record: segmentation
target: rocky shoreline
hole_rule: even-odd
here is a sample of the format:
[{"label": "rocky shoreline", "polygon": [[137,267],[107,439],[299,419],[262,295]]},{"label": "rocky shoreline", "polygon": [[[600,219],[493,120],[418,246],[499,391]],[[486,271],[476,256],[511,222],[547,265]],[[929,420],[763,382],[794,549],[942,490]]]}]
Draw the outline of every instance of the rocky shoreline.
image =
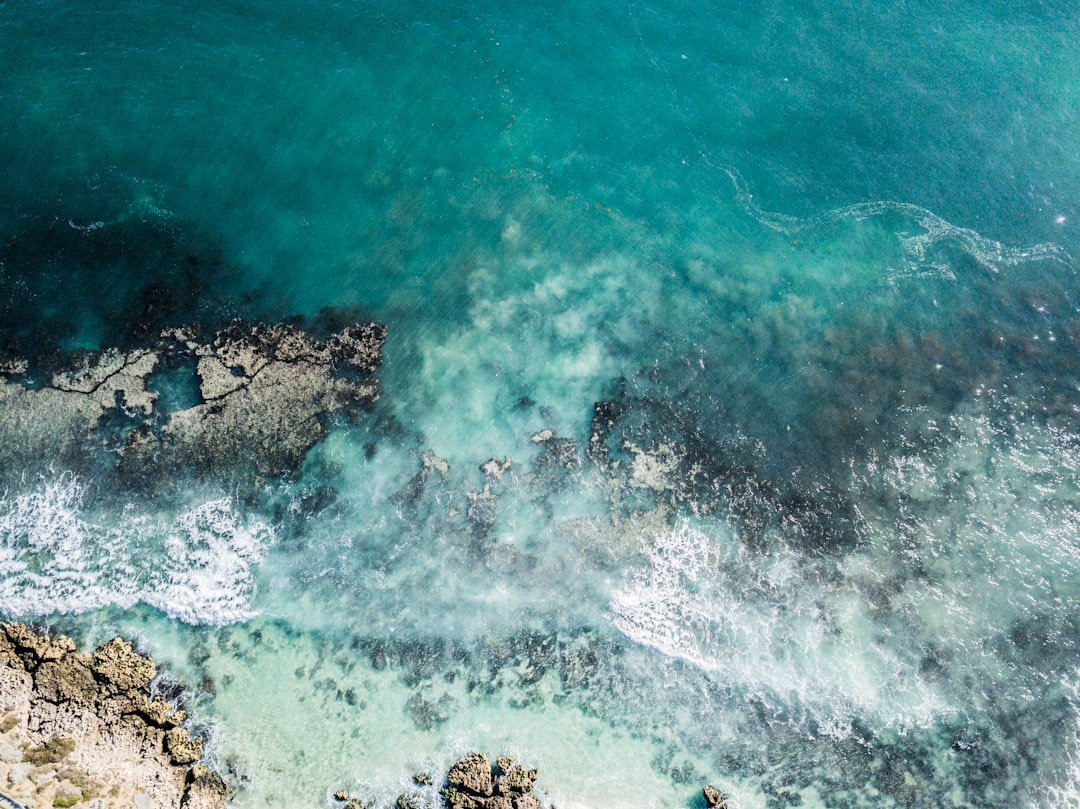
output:
[{"label": "rocky shoreline", "polygon": [[152,696],[150,686],[157,673],[154,661],[137,653],[130,643],[117,637],[90,653],[79,653],[70,637],[43,634],[25,625],[0,623],[0,794],[28,809],[84,806],[90,809],[224,809],[228,791],[222,778],[202,762],[203,742],[187,733],[184,712],[160,696]]},{"label": "rocky shoreline", "polygon": [[[21,623],[0,623],[0,807],[7,809],[63,809],[74,806],[89,809],[225,809],[229,798],[226,782],[203,761],[203,742],[187,732],[185,711],[150,690],[158,671],[153,660],[138,653],[129,642],[116,637],[89,653],[80,653],[70,637],[49,634]],[[524,767],[511,756],[490,757],[473,751],[454,763],[440,782],[423,772],[412,776],[416,789],[399,794],[395,803],[383,808],[341,789],[332,795],[335,809],[418,809],[431,806],[433,799],[448,809],[555,809],[548,796],[536,787],[538,770]],[[710,785],[701,794],[706,809],[728,809],[727,797]]]}]

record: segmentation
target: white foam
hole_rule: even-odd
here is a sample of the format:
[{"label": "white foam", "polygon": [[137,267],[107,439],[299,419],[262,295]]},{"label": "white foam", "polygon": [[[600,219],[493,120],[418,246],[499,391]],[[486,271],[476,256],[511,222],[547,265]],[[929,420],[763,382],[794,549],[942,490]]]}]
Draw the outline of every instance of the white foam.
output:
[{"label": "white foam", "polygon": [[213,500],[176,515],[144,514],[131,505],[114,519],[88,514],[84,506],[85,488],[78,479],[65,474],[27,493],[0,499],[0,601],[6,614],[16,616],[79,613],[109,605],[129,607],[141,602],[155,606],[178,620],[193,624],[222,624],[247,619],[255,589],[252,569],[273,537],[271,530],[262,522],[242,519],[228,498]]},{"label": "white foam", "polygon": [[852,721],[860,717],[898,729],[928,725],[950,708],[922,679],[913,665],[873,637],[873,622],[857,592],[846,586],[812,581],[800,570],[794,551],[778,550],[770,558],[750,560],[732,532],[710,527],[709,532],[685,523],[652,539],[643,552],[647,561],[610,600],[613,623],[632,640],[721,675],[724,680],[779,708],[805,710],[821,734],[842,737],[850,732]]},{"label": "white foam", "polygon": [[731,179],[739,206],[754,219],[772,229],[789,236],[846,220],[859,221],[886,215],[898,215],[904,221],[920,231],[912,234],[901,232],[896,235],[907,258],[905,271],[922,274],[929,270],[938,275],[952,277],[951,269],[934,255],[940,246],[955,246],[963,250],[985,268],[994,272],[1024,263],[1049,260],[1072,264],[1074,259],[1059,245],[1049,242],[1019,247],[1010,246],[986,237],[971,229],[954,225],[926,208],[899,201],[879,201],[859,203],[828,210],[809,218],[800,218],[764,209],[756,201],[747,184],[736,169],[730,166],[716,166]]},{"label": "white foam", "polygon": [[1080,670],[1073,682],[1063,683],[1071,695],[1070,701],[1074,711],[1074,720],[1065,746],[1069,753],[1069,762],[1065,772],[1061,773],[1039,798],[1031,801],[1029,809],[1080,809]]}]

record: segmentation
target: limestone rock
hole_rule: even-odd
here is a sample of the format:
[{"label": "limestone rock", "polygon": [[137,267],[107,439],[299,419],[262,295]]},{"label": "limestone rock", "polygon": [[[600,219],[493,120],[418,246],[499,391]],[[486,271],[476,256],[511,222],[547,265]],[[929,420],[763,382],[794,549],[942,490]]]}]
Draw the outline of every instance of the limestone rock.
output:
[{"label": "limestone rock", "polygon": [[186,777],[185,790],[180,805],[181,809],[219,809],[225,805],[228,790],[226,785],[219,775],[204,765],[194,764]]},{"label": "limestone rock", "polygon": [[512,468],[512,460],[507,456],[501,463],[497,458],[493,457],[480,466],[481,471],[494,480],[501,480],[505,472]]},{"label": "limestone rock", "polygon": [[[194,349],[203,403],[172,413],[162,432],[171,452],[182,462],[190,462],[215,475],[237,466],[247,467],[255,476],[272,477],[299,465],[307,451],[325,435],[324,418],[331,413],[371,405],[378,397],[378,381],[349,378],[339,373],[334,360],[347,354],[350,363],[367,371],[374,370],[385,333],[384,327],[353,327],[340,333],[338,342],[321,343],[289,324],[268,326],[235,321],[207,344],[197,344]],[[359,345],[362,335],[369,341],[362,349]]]},{"label": "limestone rock", "polygon": [[496,794],[515,795],[520,795],[531,791],[538,774],[536,770],[526,770],[519,765],[513,765],[505,775],[496,781],[495,790]]},{"label": "limestone rock", "polygon": [[491,766],[486,754],[472,752],[456,763],[450,768],[447,779],[450,786],[478,796],[491,797],[493,787]]},{"label": "limestone rock", "polygon": [[156,674],[156,667],[153,661],[136,653],[130,643],[120,638],[116,637],[96,650],[93,656],[93,672],[97,678],[106,682],[116,691],[128,691],[141,689],[147,686]]},{"label": "limestone rock", "polygon": [[496,761],[498,773],[493,779],[491,766],[487,757],[479,753],[471,753],[451,767],[447,777],[447,785],[441,792],[449,809],[541,809],[541,803],[533,793],[534,785],[538,775],[537,770],[524,768],[515,764],[512,756],[499,757]]},{"label": "limestone rock", "polygon": [[100,411],[97,418],[106,410],[115,406],[118,393],[122,397],[124,409],[137,410],[149,416],[157,396],[146,389],[146,380],[158,363],[157,353],[146,349],[139,349],[125,353],[114,348],[99,352],[88,352],[78,357],[76,368],[56,373],[52,379],[52,387],[60,391],[86,394]]},{"label": "limestone rock", "polygon": [[202,755],[202,740],[195,738],[191,738],[183,728],[173,728],[165,733],[164,743],[165,749],[169,754],[173,764],[181,765],[195,763]]},{"label": "limestone rock", "polygon": [[703,789],[703,795],[708,809],[727,809],[727,799],[725,795],[717,789],[707,784]]},{"label": "limestone rock", "polygon": [[[379,366],[387,328],[373,323],[351,325],[322,341],[290,323],[262,324],[237,320],[207,338],[196,325],[165,330],[157,343],[125,351],[115,348],[75,354],[49,377],[49,382],[37,388],[18,376],[30,367],[24,358],[4,356],[0,368],[0,470],[32,469],[49,460],[75,470],[87,462],[95,462],[95,476],[112,470],[149,487],[164,485],[175,471],[186,468],[248,488],[299,466],[308,450],[325,435],[329,418],[342,414],[351,418],[379,399],[379,382],[371,375]],[[198,375],[200,402],[170,411],[163,409],[150,382],[162,364],[168,373],[189,369]]]},{"label": "limestone rock", "polygon": [[0,624],[0,781],[6,794],[28,806],[92,806],[96,809],[129,809],[133,806],[169,809],[225,809],[226,789],[220,778],[204,767],[187,768],[201,753],[201,741],[190,738],[182,728],[172,727],[168,737],[159,725],[183,720],[163,699],[150,700],[148,685],[155,672],[153,661],[136,653],[130,643],[116,638],[90,654],[80,654],[68,637],[50,637],[21,624]]},{"label": "limestone rock", "polygon": [[74,655],[59,660],[42,663],[34,672],[34,686],[42,698],[54,703],[73,701],[84,703],[93,701],[97,688],[91,669],[86,660]]}]

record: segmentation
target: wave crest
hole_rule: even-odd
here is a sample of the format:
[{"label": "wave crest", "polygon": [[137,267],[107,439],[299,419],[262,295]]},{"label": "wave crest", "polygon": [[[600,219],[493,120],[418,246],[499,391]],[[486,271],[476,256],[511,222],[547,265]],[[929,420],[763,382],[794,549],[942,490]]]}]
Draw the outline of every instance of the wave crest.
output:
[{"label": "wave crest", "polygon": [[255,588],[253,569],[274,537],[272,531],[263,521],[242,519],[228,497],[209,501],[176,515],[146,515],[129,505],[115,520],[95,518],[84,509],[85,486],[75,477],[64,475],[22,495],[0,498],[0,603],[11,616],[39,616],[54,613],[80,613],[110,605],[129,607],[142,601],[185,623],[219,625],[248,619]]}]

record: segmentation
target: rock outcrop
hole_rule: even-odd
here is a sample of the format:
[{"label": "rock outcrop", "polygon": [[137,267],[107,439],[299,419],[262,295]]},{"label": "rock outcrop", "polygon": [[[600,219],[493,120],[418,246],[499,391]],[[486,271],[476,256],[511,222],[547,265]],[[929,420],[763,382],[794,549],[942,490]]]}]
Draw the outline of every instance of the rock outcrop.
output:
[{"label": "rock outcrop", "polygon": [[[153,344],[124,352],[115,348],[73,355],[58,369],[44,374],[23,357],[4,357],[0,363],[0,469],[31,469],[44,460],[77,470],[83,465],[92,465],[96,477],[113,470],[149,486],[167,481],[172,471],[181,470],[253,486],[299,466],[308,450],[324,436],[331,418],[356,416],[379,398],[379,383],[373,374],[380,365],[386,327],[373,323],[353,324],[322,340],[289,323],[265,324],[236,320],[214,334],[202,338],[198,324],[165,330]],[[181,401],[158,394],[193,377],[199,381],[195,401]]]},{"label": "rock outcrop", "polygon": [[369,407],[379,398],[378,381],[367,376],[379,366],[386,328],[373,323],[351,326],[322,343],[290,324],[264,325],[235,321],[207,342],[200,342],[180,329],[169,333],[196,363],[202,403],[171,413],[158,432],[146,428],[132,437],[123,452],[144,465],[148,458],[164,458],[190,466],[216,476],[227,476],[239,469],[267,479],[299,465],[307,451],[326,434],[325,418],[331,414]]},{"label": "rock outcrop", "polygon": [[227,787],[217,774],[197,761],[203,751],[201,741],[189,736],[182,724],[186,716],[160,697],[151,697],[150,684],[157,672],[153,661],[137,653],[129,643],[117,637],[90,654],[79,653],[70,637],[44,635],[22,624],[0,624],[0,782],[11,799],[38,807],[84,806],[95,809],[116,809],[145,806],[196,809],[224,809]]},{"label": "rock outcrop", "polygon": [[448,772],[446,785],[441,792],[449,809],[541,809],[541,804],[532,791],[539,772],[534,769],[527,770],[516,764],[511,756],[500,757],[493,768],[487,756],[482,753],[473,752],[454,764]]},{"label": "rock outcrop", "polygon": [[[494,767],[484,753],[472,752],[451,766],[439,794],[449,809],[539,809],[548,804],[542,804],[534,792],[534,787],[538,774],[536,769],[526,769],[515,763],[512,756],[499,757]],[[431,795],[419,791],[399,795],[392,809],[415,809],[431,805]],[[371,809],[376,804],[366,804],[346,790],[339,790],[332,795],[336,801],[344,803],[344,809]],[[422,787],[433,787],[433,781],[426,772],[413,775],[413,782]]]},{"label": "rock outcrop", "polygon": [[706,785],[703,789],[703,795],[708,809],[728,809],[727,796],[711,785]]}]

